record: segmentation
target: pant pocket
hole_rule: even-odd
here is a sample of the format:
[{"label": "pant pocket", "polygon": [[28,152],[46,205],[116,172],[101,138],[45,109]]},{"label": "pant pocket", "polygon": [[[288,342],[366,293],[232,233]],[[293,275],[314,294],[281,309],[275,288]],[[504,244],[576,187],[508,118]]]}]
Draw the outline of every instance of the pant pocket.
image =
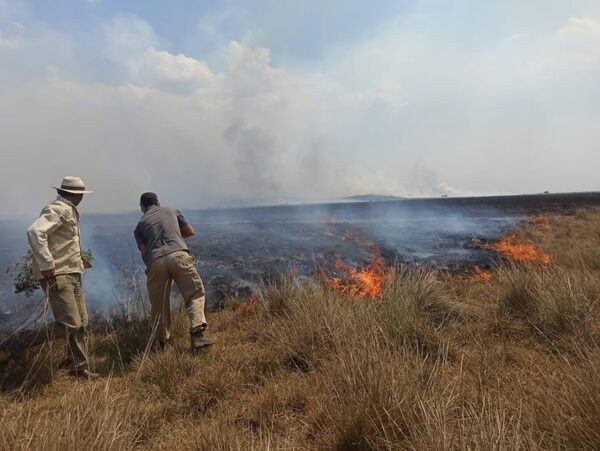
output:
[{"label": "pant pocket", "polygon": [[177,254],[176,253],[175,260],[178,265],[182,266],[183,267],[191,267],[191,266],[195,267],[195,261],[192,255],[186,252],[181,252]]},{"label": "pant pocket", "polygon": [[63,292],[72,286],[68,278],[68,275],[58,275],[54,277],[54,284],[53,288],[57,293]]},{"label": "pant pocket", "polygon": [[54,276],[50,278],[43,282],[42,286],[43,286],[45,290],[50,291],[56,291],[57,289],[57,284],[56,277]]}]

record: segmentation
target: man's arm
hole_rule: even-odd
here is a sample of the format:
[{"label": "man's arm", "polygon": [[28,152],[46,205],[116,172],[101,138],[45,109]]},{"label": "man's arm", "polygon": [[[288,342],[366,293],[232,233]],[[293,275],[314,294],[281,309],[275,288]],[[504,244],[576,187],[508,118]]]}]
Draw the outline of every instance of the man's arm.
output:
[{"label": "man's arm", "polygon": [[185,227],[180,228],[180,229],[183,239],[191,237],[195,235],[195,231],[193,227],[189,223],[184,226]]},{"label": "man's arm", "polygon": [[54,261],[48,246],[48,236],[61,226],[64,221],[64,217],[56,208],[47,207],[42,213],[40,217],[28,228],[27,233],[29,243],[32,250],[33,256],[39,268],[41,273],[44,278],[51,278],[54,274]]},{"label": "man's arm", "polygon": [[177,212],[177,218],[181,234],[184,239],[191,237],[195,235],[195,231],[191,224],[189,224],[183,215],[178,209]]},{"label": "man's arm", "polygon": [[138,248],[139,249],[141,254],[144,261],[146,260],[146,251],[147,251],[145,242],[139,230],[139,224],[134,231],[134,234]]}]

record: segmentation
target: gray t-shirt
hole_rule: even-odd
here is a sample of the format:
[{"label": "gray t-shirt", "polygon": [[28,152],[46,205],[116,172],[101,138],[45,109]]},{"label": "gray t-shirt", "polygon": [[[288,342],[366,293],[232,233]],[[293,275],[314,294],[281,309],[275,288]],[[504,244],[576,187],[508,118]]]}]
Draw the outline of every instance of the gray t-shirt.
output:
[{"label": "gray t-shirt", "polygon": [[151,264],[153,260],[168,254],[178,251],[188,251],[188,248],[179,230],[189,224],[179,210],[173,208],[165,207],[151,206],[146,212],[136,226],[134,233],[138,248],[142,243],[146,248],[146,252],[143,259],[147,267]]}]

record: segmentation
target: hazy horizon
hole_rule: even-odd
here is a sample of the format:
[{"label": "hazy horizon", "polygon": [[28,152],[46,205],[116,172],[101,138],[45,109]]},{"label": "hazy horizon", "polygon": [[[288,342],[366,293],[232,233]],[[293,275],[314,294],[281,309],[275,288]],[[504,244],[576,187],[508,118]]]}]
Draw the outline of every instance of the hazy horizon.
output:
[{"label": "hazy horizon", "polygon": [[[376,194],[365,194],[363,195],[355,195],[334,199],[318,201],[296,202],[253,204],[233,204],[196,207],[191,207],[170,202],[160,202],[164,205],[172,206],[184,211],[199,211],[249,209],[260,208],[295,207],[305,207],[348,203],[399,202],[403,200],[412,201],[442,199],[447,196],[412,196],[402,197],[398,196],[397,199],[381,200],[361,200],[351,199],[352,197],[381,196]],[[529,193],[508,194],[504,193],[497,194],[467,195],[462,195],[448,196],[447,199],[473,198],[535,196],[542,196],[547,194],[554,195],[597,193],[600,191],[583,191],[577,192]],[[129,209],[109,210],[111,209],[91,211],[85,208],[85,201],[77,208],[82,214],[89,215],[113,215],[142,214],[137,206]],[[4,215],[0,214],[0,221],[29,221],[36,217],[39,212],[32,210],[26,214],[12,215]],[[56,195],[47,200],[50,201],[55,199]],[[388,197],[395,197],[384,195]]]}]

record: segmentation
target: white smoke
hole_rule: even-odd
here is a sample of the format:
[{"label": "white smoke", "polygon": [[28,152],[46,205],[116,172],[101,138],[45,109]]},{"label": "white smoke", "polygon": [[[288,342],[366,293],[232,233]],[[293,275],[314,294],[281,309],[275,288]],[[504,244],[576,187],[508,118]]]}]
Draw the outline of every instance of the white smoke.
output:
[{"label": "white smoke", "polygon": [[499,46],[468,50],[438,36],[418,33],[425,17],[417,14],[391,18],[374,33],[343,49],[330,49],[319,67],[274,64],[270,49],[241,40],[231,42],[211,61],[167,50],[168,44],[147,22],[132,14],[117,14],[102,27],[90,45],[37,22],[18,23],[5,4],[0,10],[0,122],[3,188],[0,198],[12,214],[32,214],[53,195],[47,188],[66,175],[81,175],[97,193],[84,201],[83,210],[119,210],[135,208],[140,191],[157,191],[168,203],[190,207],[327,200],[354,194],[432,195],[501,192],[588,190],[597,188],[596,166],[600,163],[594,143],[600,140],[598,97],[600,85],[595,75],[600,68],[600,19],[594,16],[569,16],[542,31],[509,35]]}]

